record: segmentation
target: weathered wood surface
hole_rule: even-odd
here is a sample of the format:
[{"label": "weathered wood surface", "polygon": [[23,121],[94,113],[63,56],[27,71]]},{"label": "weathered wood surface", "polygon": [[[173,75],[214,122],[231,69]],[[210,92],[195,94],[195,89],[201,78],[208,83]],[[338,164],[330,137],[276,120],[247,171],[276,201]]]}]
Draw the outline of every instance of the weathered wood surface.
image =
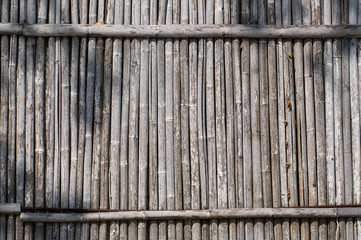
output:
[{"label": "weathered wood surface", "polygon": [[361,54],[360,49],[361,25],[360,4],[353,0],[243,0],[239,1],[223,0],[170,1],[162,0],[90,0],[44,0],[34,1],[1,0],[0,25],[1,45],[0,88],[0,203],[20,203],[25,207],[32,207],[160,211],[177,210],[206,211],[204,219],[192,219],[192,212],[184,218],[153,217],[134,212],[135,218],[98,219],[95,213],[91,223],[84,220],[76,223],[55,221],[48,223],[20,222],[20,216],[0,214],[0,239],[45,238],[90,239],[132,239],[137,238],[168,239],[237,239],[250,238],[266,239],[359,238],[361,233],[360,215],[339,213],[338,219],[326,214],[328,210],[317,208],[318,218],[302,215],[284,215],[282,219],[263,213],[250,218],[237,210],[238,215],[220,216],[235,208],[253,208],[257,212],[272,208],[357,204],[361,202],[360,165],[359,157],[361,146],[360,98]]},{"label": "weathered wood surface", "polygon": [[105,24],[101,22],[90,25],[86,24],[32,24],[0,23],[0,34],[8,34],[21,35],[29,37],[63,37],[67,36],[76,37],[74,36],[83,37],[87,36],[92,37],[143,37],[166,38],[197,38],[212,37],[231,38],[235,37],[240,38],[330,38],[344,37],[353,38],[361,36],[361,26],[357,25],[321,25],[299,26],[258,25],[224,24],[204,24],[200,25],[194,24],[158,25],[117,25]]}]

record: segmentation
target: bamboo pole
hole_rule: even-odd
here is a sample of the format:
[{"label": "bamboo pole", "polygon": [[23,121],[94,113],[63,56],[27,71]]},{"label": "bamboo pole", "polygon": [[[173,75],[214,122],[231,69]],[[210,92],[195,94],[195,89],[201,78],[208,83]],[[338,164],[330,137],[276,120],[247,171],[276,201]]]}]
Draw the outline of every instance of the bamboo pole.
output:
[{"label": "bamboo pole", "polygon": [[[25,119],[26,115],[25,108],[25,88],[26,84],[25,73],[25,51],[26,41],[23,36],[19,36],[18,47],[17,69],[16,90],[16,156],[16,202],[19,203],[24,204],[25,170]],[[16,239],[22,239],[24,236],[24,228],[19,216],[16,216],[16,233],[15,235]],[[25,3],[20,1],[19,6],[19,22],[24,24],[25,20]],[[51,187],[52,182],[51,180],[50,185]],[[52,200],[50,198],[50,203]],[[52,193],[48,194],[51,195]]]},{"label": "bamboo pole", "polygon": [[[105,59],[105,66],[104,71],[106,75],[105,79],[109,78],[112,80],[107,84],[104,85],[109,87],[103,94],[104,98],[107,94],[111,95],[111,99],[109,99],[110,105],[103,105],[103,118],[107,118],[108,124],[110,119],[110,126],[103,126],[103,131],[105,132],[103,146],[109,145],[109,151],[105,150],[102,154],[102,159],[104,156],[104,169],[108,165],[109,169],[105,170],[105,177],[109,176],[108,185],[109,189],[104,188],[104,192],[108,190],[109,195],[108,199],[104,198],[104,208],[116,209],[120,209],[120,183],[120,161],[121,125],[122,101],[122,86],[121,82],[122,74],[122,39],[112,39],[108,38],[106,41],[105,52],[109,51],[109,53],[112,57],[108,59]],[[107,4],[107,12],[106,23],[123,24],[123,9],[124,11],[123,1],[109,1]],[[109,230],[110,239],[119,239],[119,222],[111,222]],[[103,223],[101,229],[106,227],[105,223]],[[108,156],[109,152],[109,160],[105,160]],[[111,111],[106,114],[104,111]],[[107,233],[107,230],[100,230]],[[106,104],[106,99],[102,102]]]},{"label": "bamboo pole", "polygon": [[[70,81],[70,140],[71,144],[70,149],[70,156],[69,189],[69,207],[74,208],[76,207],[77,176],[78,154],[78,97],[79,65],[79,58],[80,38],[72,38],[71,43],[71,58]],[[79,11],[78,7],[79,3],[77,0],[75,1],[71,1],[70,12],[71,10],[71,23],[75,24],[79,23]],[[75,224],[68,224],[68,239],[75,239]]]},{"label": "bamboo pole", "polygon": [[146,221],[153,220],[176,219],[221,219],[244,218],[312,218],[316,219],[321,218],[332,218],[355,217],[359,217],[361,214],[361,209],[358,207],[338,207],[332,208],[325,207],[317,208],[296,208],[288,207],[286,208],[253,208],[231,209],[196,210],[179,210],[169,211],[165,210],[147,211],[134,211],[130,210],[126,211],[108,212],[80,213],[27,213],[23,212],[20,217],[22,221],[27,222],[93,222],[105,221],[128,220],[141,220]]},{"label": "bamboo pole", "polygon": [[[207,100],[206,105],[207,127],[206,125],[207,133],[207,151],[208,165],[209,203],[209,209],[217,209],[217,179],[213,176],[216,176],[216,144],[215,113],[215,94],[214,71],[214,39],[210,38],[207,38],[206,43],[206,92]],[[214,18],[215,4],[214,0],[210,0],[212,1],[207,1],[206,10],[207,13],[206,18],[206,24],[214,24]],[[214,219],[210,221],[210,239],[218,239],[218,227],[217,220]]]},{"label": "bamboo pole", "polygon": [[[357,72],[359,78],[361,75],[361,49],[357,47],[357,51],[358,57],[356,61],[358,62],[358,67]],[[360,222],[361,222],[359,218],[357,220],[357,233],[358,237],[361,237],[361,226]],[[357,198],[359,198],[355,201],[358,202],[360,201],[359,197],[360,191],[360,187],[358,182],[357,185],[354,187],[357,187],[358,195],[357,193]],[[360,85],[361,83],[359,79],[358,81],[359,91],[357,95],[359,99],[360,97],[361,90]],[[361,22],[361,14],[357,13],[357,23],[360,24]],[[359,6],[355,6],[355,10],[358,7],[359,11],[361,8],[361,4],[359,1],[358,5]],[[360,41],[361,40],[356,40],[358,41],[355,43],[359,45]],[[360,168],[359,163],[357,163],[357,168]],[[356,181],[359,181],[359,179],[356,179]],[[359,100],[360,102],[360,99]],[[357,174],[356,175],[357,177]]]},{"label": "bamboo pole", "polygon": [[[78,99],[79,103],[78,108],[78,116],[79,120],[78,125],[78,151],[76,187],[76,208],[82,208],[83,202],[83,190],[84,168],[84,162],[86,135],[86,87],[87,67],[86,69],[87,61],[87,48],[88,42],[86,38],[81,38],[80,42],[79,65],[79,95]],[[82,1],[79,1],[79,17],[80,23],[87,23],[88,18],[87,13],[88,9],[88,5],[83,3]],[[75,237],[76,239],[80,238],[82,233],[81,224],[76,224],[76,232]]]},{"label": "bamboo pole", "polygon": [[[149,170],[149,189],[150,199],[149,210],[157,210],[159,205],[158,186],[158,169],[157,148],[158,132],[157,128],[158,122],[158,107],[157,103],[158,95],[158,86],[157,49],[157,44],[156,39],[152,38],[150,41],[150,48],[151,68],[150,72],[151,74],[151,81],[149,91],[150,97],[149,101],[150,105],[150,114],[149,118],[150,122],[150,133],[149,145],[150,143],[149,154]],[[150,18],[150,24],[156,24],[158,20],[157,16],[158,14],[158,1],[152,0],[150,4],[151,5]],[[159,238],[159,226],[157,221],[151,221],[150,224],[150,238]]]},{"label": "bamboo pole", "polygon": [[289,39],[294,38],[335,38],[342,37],[349,38],[360,37],[361,26],[357,25],[350,25],[344,24],[335,26],[331,25],[295,26],[276,26],[264,25],[266,26],[236,24],[232,25],[217,24],[191,25],[178,24],[176,25],[149,25],[145,26],[121,25],[113,25],[105,26],[101,24],[94,24],[90,25],[84,24],[27,24],[0,23],[0,34],[9,34],[22,35],[28,37],[59,37],[63,36],[74,37],[134,37],[167,38],[202,38],[206,37],[225,38],[268,38],[272,39],[283,38]]},{"label": "bamboo pole", "polygon": [[[9,111],[8,134],[8,162],[7,177],[7,202],[13,203],[16,202],[16,77],[17,66],[18,42],[18,36],[12,35],[10,38],[9,63]],[[7,227],[7,235],[8,239],[15,239],[16,227],[16,216],[8,216]],[[10,22],[18,22],[19,7],[17,1],[11,2],[10,9]]]},{"label": "bamboo pole", "polygon": [[[122,90],[121,113],[120,152],[120,209],[129,209],[128,192],[128,148],[129,144],[128,140],[129,128],[128,121],[129,117],[130,83],[130,59],[131,55],[130,44],[131,44],[130,39],[124,39],[124,46],[123,71]],[[124,1],[124,24],[131,24],[131,1]],[[128,236],[128,224],[125,222],[120,222],[119,236],[123,236],[126,240]],[[117,225],[114,225],[112,233],[112,238],[117,240],[118,234],[117,229]],[[120,85],[121,78],[119,78],[119,83]],[[116,209],[116,200],[114,206]],[[114,188],[117,188],[116,183]],[[115,195],[117,192],[115,189]]]},{"label": "bamboo pole", "polygon": [[4,203],[0,204],[0,213],[3,215],[17,214],[21,213],[21,204],[19,203]]},{"label": "bamboo pole", "polygon": [[[26,125],[25,134],[25,195],[25,206],[32,207],[34,204],[34,187],[35,183],[34,174],[34,124],[33,126],[34,118],[34,96],[35,60],[34,58],[35,54],[35,50],[36,38],[28,38],[26,41],[26,88],[25,92],[26,96],[26,114],[25,127]],[[30,24],[35,23],[36,19],[34,14],[35,10],[35,1],[28,1],[26,9],[27,15],[26,22]],[[33,238],[33,225],[25,225],[25,238]],[[1,93],[2,103],[6,103],[7,102],[5,94]],[[2,111],[2,116],[6,119],[7,111]],[[7,47],[3,46],[7,43],[5,42],[1,44],[3,49],[7,49]],[[2,81],[6,81],[7,77],[2,75]],[[7,123],[0,123],[3,127],[7,126]],[[7,88],[2,84],[2,90]],[[1,57],[6,60],[6,55]],[[6,131],[2,134],[6,135]],[[2,140],[5,144],[7,142]],[[4,143],[2,146],[6,146]],[[6,169],[5,167],[0,169]],[[3,42],[3,36],[2,39]]]},{"label": "bamboo pole", "polygon": [[[131,65],[130,70],[130,84],[129,119],[129,162],[129,209],[137,209],[139,201],[138,186],[139,154],[139,134],[138,132],[139,128],[139,124],[138,120],[139,116],[139,92],[140,70],[140,39],[131,39],[131,56],[130,61]],[[140,8],[140,1],[138,0],[132,2],[132,25],[138,25],[141,23]],[[138,236],[137,231],[137,227],[138,223],[132,220],[129,224],[128,237],[131,239],[136,239]]]},{"label": "bamboo pole", "polygon": [[[334,116],[335,126],[335,152],[336,192],[336,197],[335,201],[337,205],[345,204],[345,188],[344,183],[345,179],[344,170],[343,140],[343,131],[342,116],[343,118],[342,107],[343,104],[342,99],[342,58],[341,39],[335,39],[333,43],[333,63],[334,69],[333,73],[334,77],[334,104],[335,112]],[[332,1],[332,24],[337,24],[341,23],[341,19],[340,2],[336,1]],[[345,219],[340,219],[336,231],[336,237],[345,238]]]},{"label": "bamboo pole", "polygon": [[[174,125],[173,110],[174,109],[173,102],[173,47],[173,39],[166,39],[165,42],[165,120],[166,134],[165,138],[166,146],[165,144],[166,152],[166,179],[167,187],[166,185],[167,199],[167,210],[175,210],[175,185],[174,152],[174,133],[173,129]],[[166,7],[167,11],[166,18],[166,24],[172,24],[173,20],[173,5],[172,1],[167,1],[167,5]],[[167,225],[168,237],[175,240],[176,236],[175,221],[168,221]]]},{"label": "bamboo pole", "polygon": [[[93,155],[92,151],[93,141],[93,122],[95,115],[94,113],[93,115],[95,98],[94,97],[96,85],[95,81],[96,75],[96,38],[89,38],[88,41],[87,76],[86,89],[85,124],[85,138],[84,159],[84,163],[83,191],[82,207],[88,210],[91,206],[91,191],[92,183],[91,179],[92,175],[92,163]],[[89,2],[89,23],[93,23],[96,22],[96,12],[97,2],[94,0]],[[82,238],[89,238],[90,234],[90,224],[86,223],[82,225]]]}]

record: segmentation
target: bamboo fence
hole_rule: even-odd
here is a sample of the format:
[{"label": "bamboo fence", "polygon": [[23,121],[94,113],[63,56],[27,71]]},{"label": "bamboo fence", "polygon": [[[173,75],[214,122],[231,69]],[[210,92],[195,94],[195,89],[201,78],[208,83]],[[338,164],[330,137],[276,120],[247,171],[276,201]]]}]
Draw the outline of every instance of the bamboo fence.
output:
[{"label": "bamboo fence", "polygon": [[73,0],[0,0],[0,240],[7,239],[361,239],[361,0]]}]

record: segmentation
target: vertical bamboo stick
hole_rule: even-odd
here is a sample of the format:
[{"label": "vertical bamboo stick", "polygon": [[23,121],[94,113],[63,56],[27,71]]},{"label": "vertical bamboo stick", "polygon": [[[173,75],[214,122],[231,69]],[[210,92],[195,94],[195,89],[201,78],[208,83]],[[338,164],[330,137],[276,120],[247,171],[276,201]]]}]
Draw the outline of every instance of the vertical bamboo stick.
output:
[{"label": "vertical bamboo stick", "polygon": [[[55,81],[56,77],[55,72],[55,55],[56,47],[55,38],[49,38],[48,41],[47,57],[46,68],[46,87],[45,91],[46,101],[46,117],[45,121],[46,141],[46,163],[45,196],[45,206],[49,208],[53,207],[53,191],[54,169],[55,131]],[[49,23],[55,23],[56,8],[56,4],[54,0],[49,1]],[[48,239],[52,238],[53,234],[53,224],[46,224],[46,229],[45,238]],[[20,44],[20,37],[19,42]]]},{"label": "vertical bamboo stick", "polygon": [[[361,196],[360,174],[361,168],[359,159],[360,153],[360,123],[359,92],[359,84],[357,64],[357,43],[355,38],[351,38],[349,48],[350,80],[350,91],[351,113],[352,149],[352,159],[353,181],[353,204],[360,204]],[[356,1],[349,1],[349,24],[357,24],[357,20],[358,8]],[[354,229],[355,230],[354,235],[356,239],[361,237],[361,222],[358,217]]]},{"label": "vertical bamboo stick", "polygon": [[[9,35],[1,35],[1,66],[0,70],[1,74],[0,86],[1,84],[0,97],[1,102],[0,105],[0,141],[1,143],[0,150],[0,203],[7,203],[7,176],[8,154],[8,138],[7,140],[8,132],[9,102]],[[1,22],[9,22],[10,11],[10,1],[5,0],[1,2]],[[6,223],[7,225],[6,215],[0,215],[0,239],[6,239],[7,228]]]},{"label": "vertical bamboo stick", "polygon": [[[17,47],[18,43],[18,37],[15,35],[10,36],[9,69],[9,107],[8,138],[8,150],[7,189],[7,203],[14,203],[16,200],[16,87],[17,55],[18,51]],[[7,239],[15,239],[15,235],[16,229],[15,220],[16,216],[9,215],[7,223]],[[10,22],[14,23],[18,22],[19,7],[17,1],[12,1],[10,7]]]},{"label": "vertical bamboo stick", "polygon": [[[93,122],[94,116],[93,112],[94,102],[94,95],[96,71],[96,38],[89,38],[88,41],[87,75],[86,96],[86,110],[85,117],[86,121],[85,136],[84,163],[83,192],[83,203],[82,208],[88,209],[91,208],[91,191],[92,183],[91,179],[92,175],[92,163],[93,155],[92,157],[93,135]],[[93,0],[89,2],[89,23],[92,24],[96,22],[96,14],[97,2]],[[89,238],[90,230],[90,223],[82,223],[82,238]]]},{"label": "vertical bamboo stick", "polygon": [[[69,208],[76,208],[77,173],[78,155],[78,97],[79,65],[79,53],[80,43],[79,38],[73,37],[71,43],[71,58],[70,81],[70,140],[71,144],[70,149],[70,157],[69,190]],[[79,9],[78,7],[79,3],[77,0],[73,0],[70,7],[71,15],[71,24],[79,24]],[[68,239],[75,239],[75,224],[68,224]]]},{"label": "vertical bamboo stick", "polygon": [[[111,101],[109,98],[110,105],[103,105],[103,118],[107,117],[107,121],[109,121],[109,115],[104,110],[110,110],[110,128],[104,125],[103,130],[106,134],[103,134],[104,146],[110,143],[108,153],[106,149],[102,154],[102,158],[106,159],[109,152],[109,160],[104,161],[104,169],[108,163],[109,165],[109,171],[105,170],[105,176],[109,177],[108,188],[109,186],[108,195],[109,193],[108,202],[105,197],[103,207],[106,208],[108,203],[110,209],[120,209],[120,184],[124,184],[120,180],[120,155],[121,131],[121,114],[123,109],[122,106],[122,63],[122,39],[115,39],[107,38],[105,45],[105,52],[109,51],[109,55],[111,55],[110,51],[113,51],[111,59],[106,58],[104,71],[106,75],[105,79],[110,78],[111,82],[104,84],[104,89],[108,85],[107,94],[111,94]],[[124,20],[123,21],[124,1],[107,1],[107,11],[106,24],[122,24]],[[119,222],[111,222],[109,230],[109,238],[113,240],[119,238]],[[101,237],[103,231],[107,234],[107,230],[102,230],[102,228],[106,228],[105,222],[103,223],[100,232]],[[104,137],[107,133],[108,135],[110,130],[110,139]],[[106,104],[106,99],[104,99],[102,103]],[[106,97],[106,93],[104,92],[104,97]],[[124,78],[124,86],[126,82]],[[105,187],[103,191],[107,191]]]},{"label": "vertical bamboo stick", "polygon": [[[217,179],[213,176],[216,176],[216,156],[215,115],[215,92],[214,75],[214,39],[210,38],[207,38],[206,43],[206,53],[207,57],[206,62],[206,93],[207,99],[206,105],[207,127],[206,125],[207,133],[207,142],[208,174],[209,178],[208,182],[209,186],[209,209],[217,209]],[[214,18],[215,4],[214,0],[207,1],[206,9],[207,7],[206,24],[214,24]],[[210,220],[210,239],[218,239],[218,227],[217,220]]]},{"label": "vertical bamboo stick", "polygon": [[[139,196],[138,195],[138,186],[139,152],[139,136],[138,134],[139,124],[138,120],[139,116],[139,91],[140,69],[140,39],[132,39],[131,44],[131,57],[130,61],[131,65],[130,72],[130,86],[129,119],[129,197],[129,209],[137,209],[138,207]],[[140,10],[140,0],[132,1],[132,25],[138,25],[141,23]],[[129,225],[129,238],[134,239],[138,238],[137,229],[137,221],[131,221]]]},{"label": "vertical bamboo stick", "polygon": [[[97,38],[96,42],[95,65],[95,78],[94,101],[94,119],[92,155],[92,167],[91,172],[92,176],[91,183],[91,200],[90,207],[93,209],[98,209],[100,205],[100,198],[99,194],[100,186],[100,176],[101,154],[101,150],[102,118],[102,101],[103,97],[102,94],[104,71],[104,42],[103,38]],[[92,14],[97,14],[97,22],[103,23],[104,19],[104,1],[99,0],[97,10]],[[99,239],[99,223],[92,223],[90,227],[90,239]]]},{"label": "vertical bamboo stick", "polygon": [[[129,116],[130,82],[130,43],[130,39],[125,39],[124,42],[123,74],[122,85],[122,100],[121,104],[122,110],[121,117],[120,156],[120,209],[128,209],[128,156],[128,145],[129,147],[128,139],[129,129],[128,120]],[[124,24],[131,24],[131,1],[124,1]],[[125,222],[121,222],[120,230],[119,235],[126,239],[127,239],[128,235],[128,224]],[[113,239],[117,238],[117,233],[116,229],[117,225],[114,225],[115,229],[112,232]]]},{"label": "vertical bamboo stick", "polygon": [[[243,117],[242,115],[243,123],[243,148],[244,170],[244,207],[249,208],[253,208],[252,181],[252,164],[251,157],[252,159],[251,126],[251,119],[250,112],[251,112],[250,99],[250,51],[249,47],[250,43],[249,39],[242,39],[241,46],[242,51],[241,54],[242,83],[242,100],[243,104],[242,107]],[[242,10],[242,15],[241,24],[250,24],[250,1],[246,0],[243,0],[241,8]],[[245,237],[252,239],[253,237],[253,220],[247,219],[245,227]]]},{"label": "vertical bamboo stick", "polygon": [[[76,208],[82,208],[83,200],[83,189],[84,167],[84,162],[86,135],[85,137],[86,127],[86,90],[87,68],[87,38],[81,38],[80,42],[79,65],[79,81],[78,114],[79,121],[78,124],[78,147],[76,183],[76,203],[75,201]],[[79,17],[80,23],[87,23],[88,19],[88,5],[81,0],[79,2]],[[81,237],[82,229],[81,224],[77,222],[76,227],[76,231],[75,238],[78,239]]]},{"label": "vertical bamboo stick", "polygon": [[[174,122],[173,113],[173,50],[173,39],[166,39],[165,42],[165,108],[165,120],[166,134],[165,138],[166,144],[165,146],[166,150],[166,179],[167,187],[166,185],[167,199],[167,210],[175,210],[175,182],[174,159],[174,141],[173,120]],[[173,5],[172,1],[167,1],[166,11],[166,24],[172,24],[173,20]],[[175,239],[176,237],[175,221],[169,219],[167,227],[168,235],[169,239]]]},{"label": "vertical bamboo stick", "polygon": [[[197,54],[198,48],[196,39],[191,39],[189,42],[189,105],[189,126],[190,152],[191,188],[191,209],[200,209],[200,178],[199,173],[200,169],[199,162],[200,161],[199,154],[198,127],[198,118],[199,118],[197,110],[198,106],[198,88],[197,82],[198,66],[198,61]],[[197,19],[197,6],[196,2],[191,1],[189,5],[189,24],[197,24],[198,20]],[[200,220],[193,220],[192,223],[192,239],[201,239],[201,224]]]},{"label": "vertical bamboo stick", "polygon": [[[270,146],[272,173],[272,207],[281,207],[281,192],[280,169],[279,149],[278,126],[277,97],[277,77],[276,54],[276,41],[271,39],[268,42],[268,70],[269,92],[269,103],[270,135]],[[276,22],[275,15],[275,2],[272,0],[268,0],[268,24],[273,26]],[[280,239],[282,236],[282,227],[280,219],[274,219],[274,235],[275,239]]]},{"label": "vertical bamboo stick", "polygon": [[[61,124],[60,148],[61,148],[60,154],[61,158],[60,168],[61,182],[61,196],[60,207],[65,208],[69,208],[69,180],[70,172],[69,174],[70,162],[70,131],[69,133],[70,125],[70,101],[69,103],[70,95],[70,68],[69,64],[70,60],[70,51],[69,53],[70,46],[70,42],[68,37],[62,38],[60,43],[61,49],[61,85],[60,89],[61,93],[61,97],[59,99],[61,106],[60,114]],[[61,18],[60,23],[62,24],[70,22],[70,11],[69,1],[63,0],[61,3]],[[68,238],[67,232],[68,224],[61,223],[60,226],[60,239]]]},{"label": "vertical bamboo stick", "polygon": [[[158,189],[159,203],[158,210],[166,209],[167,205],[166,176],[166,141],[165,111],[165,70],[165,56],[165,52],[164,39],[161,38],[157,40],[157,74],[158,79],[157,83],[158,91],[157,105],[158,119],[158,146],[157,150],[158,154]],[[163,0],[158,2],[158,24],[165,24],[166,18],[166,1]],[[166,221],[159,221],[159,239],[165,239],[167,235],[167,228]]]},{"label": "vertical bamboo stick", "polygon": [[[181,131],[182,161],[182,170],[183,192],[183,209],[191,209],[191,196],[190,161],[189,136],[189,80],[188,45],[188,39],[181,39],[180,42],[180,71],[181,103]],[[181,1],[180,22],[182,24],[189,24],[189,10],[188,1]],[[184,238],[191,238],[191,221],[187,220],[184,223]]]},{"label": "vertical bamboo stick", "polygon": [[[335,39],[333,43],[333,64],[334,94],[334,107],[335,141],[335,156],[336,188],[336,197],[335,201],[337,205],[341,205],[345,203],[345,188],[344,183],[345,179],[344,172],[344,166],[343,143],[343,131],[342,116],[343,118],[342,107],[343,104],[342,99],[342,74],[341,70],[342,58],[341,39]],[[336,25],[341,23],[340,1],[334,1],[332,3],[332,24]],[[338,225],[336,229],[336,237],[345,238],[345,219],[339,219]]]},{"label": "vertical bamboo stick", "polygon": [[[179,210],[183,208],[182,185],[182,171],[181,148],[181,123],[180,92],[180,39],[174,39],[173,46],[173,53],[174,57],[173,60],[173,116],[174,122],[173,127],[174,135],[173,139],[174,143],[174,148],[173,153],[174,159],[175,197],[175,209]],[[173,3],[173,24],[180,24],[180,1],[174,0]],[[179,220],[176,223],[176,239],[183,239],[183,221]]]},{"label": "vertical bamboo stick", "polygon": [[[148,121],[149,113],[149,45],[149,38],[143,38],[141,41],[141,57],[140,62],[141,66],[140,73],[140,84],[139,127],[139,192],[139,196],[138,209],[147,209],[148,184],[148,149],[149,119]],[[149,0],[143,0],[141,3],[141,24],[145,25],[149,24],[150,20],[149,6],[150,6]],[[145,239],[147,235],[147,223],[144,221],[138,223],[138,237],[141,239]]]},{"label": "vertical bamboo stick", "polygon": [[[25,157],[25,206],[33,207],[34,203],[34,187],[35,183],[34,168],[34,123],[33,125],[34,117],[34,96],[35,60],[34,58],[35,54],[35,50],[36,38],[27,38],[26,55],[26,101],[26,118],[25,122],[26,126],[25,133],[25,144],[26,148]],[[26,10],[27,12],[27,16],[26,23],[31,24],[35,23],[36,17],[34,13],[36,5],[34,1],[28,1]],[[25,224],[25,238],[33,238],[33,224]],[[2,89],[7,89],[7,86],[3,86],[7,78],[6,76],[2,76]],[[5,94],[1,93],[2,103],[6,103],[7,101]],[[7,50],[6,41],[3,42],[4,37],[2,37],[2,48]],[[7,110],[2,112],[1,116],[7,119]],[[7,127],[7,122],[1,123],[3,128]],[[1,132],[6,136],[7,130]],[[6,55],[2,55],[2,59],[6,59]],[[6,144],[2,144],[2,146],[6,146]],[[2,169],[6,169],[5,165]],[[6,143],[6,140],[1,142]],[[5,15],[3,13],[2,17]]]},{"label": "vertical bamboo stick", "polygon": [[[360,85],[361,83],[360,79],[361,73],[361,48],[359,47],[357,49],[358,59],[357,58],[358,63],[358,67],[357,71],[358,77],[358,84],[359,88],[358,97],[359,99],[361,95],[361,89]],[[361,237],[361,233],[360,218],[358,218],[357,221],[357,234],[359,238]],[[360,24],[361,24],[361,14],[357,12],[358,16],[357,17],[357,23]],[[359,12],[361,9],[361,3],[359,0],[358,5],[359,6],[355,6],[355,10],[358,7]],[[359,179],[355,180],[358,181],[357,185],[355,187],[357,186],[358,190],[359,191],[360,191],[359,188]],[[359,45],[360,46],[360,40],[357,40],[358,47]],[[358,193],[358,198],[360,197],[359,196],[360,192],[359,192]],[[357,198],[357,202],[359,202],[359,199],[358,200]],[[359,162],[358,165],[357,167],[359,167]],[[360,102],[360,99],[359,100]]]},{"label": "vertical bamboo stick", "polygon": [[[25,119],[26,115],[25,108],[25,90],[26,86],[25,71],[25,50],[26,42],[25,37],[19,35],[18,48],[17,69],[16,92],[16,158],[16,202],[19,203],[24,204],[25,166]],[[23,225],[21,221],[19,215],[16,218],[16,239],[23,239]],[[25,2],[19,2],[19,23],[25,23]],[[49,183],[52,184],[52,181]]]}]

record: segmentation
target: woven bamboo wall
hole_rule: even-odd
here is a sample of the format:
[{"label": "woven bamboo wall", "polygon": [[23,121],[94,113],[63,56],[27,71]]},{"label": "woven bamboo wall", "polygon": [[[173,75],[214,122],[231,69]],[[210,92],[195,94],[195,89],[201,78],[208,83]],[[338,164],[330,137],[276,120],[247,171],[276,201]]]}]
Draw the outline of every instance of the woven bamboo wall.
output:
[{"label": "woven bamboo wall", "polygon": [[[1,35],[0,130],[0,203],[21,203],[23,207],[89,209],[154,210],[262,208],[361,204],[361,126],[360,117],[361,41],[355,38],[308,39],[168,38],[56,37],[27,37],[21,35]],[[104,24],[127,25],[218,24],[293,25],[361,25],[361,0],[94,0],[1,0],[1,23],[48,24]],[[182,220],[63,223],[23,223],[18,215],[0,215],[0,239],[166,239],[319,239],[361,239],[361,222],[360,218],[334,219],[272,219]]]}]

